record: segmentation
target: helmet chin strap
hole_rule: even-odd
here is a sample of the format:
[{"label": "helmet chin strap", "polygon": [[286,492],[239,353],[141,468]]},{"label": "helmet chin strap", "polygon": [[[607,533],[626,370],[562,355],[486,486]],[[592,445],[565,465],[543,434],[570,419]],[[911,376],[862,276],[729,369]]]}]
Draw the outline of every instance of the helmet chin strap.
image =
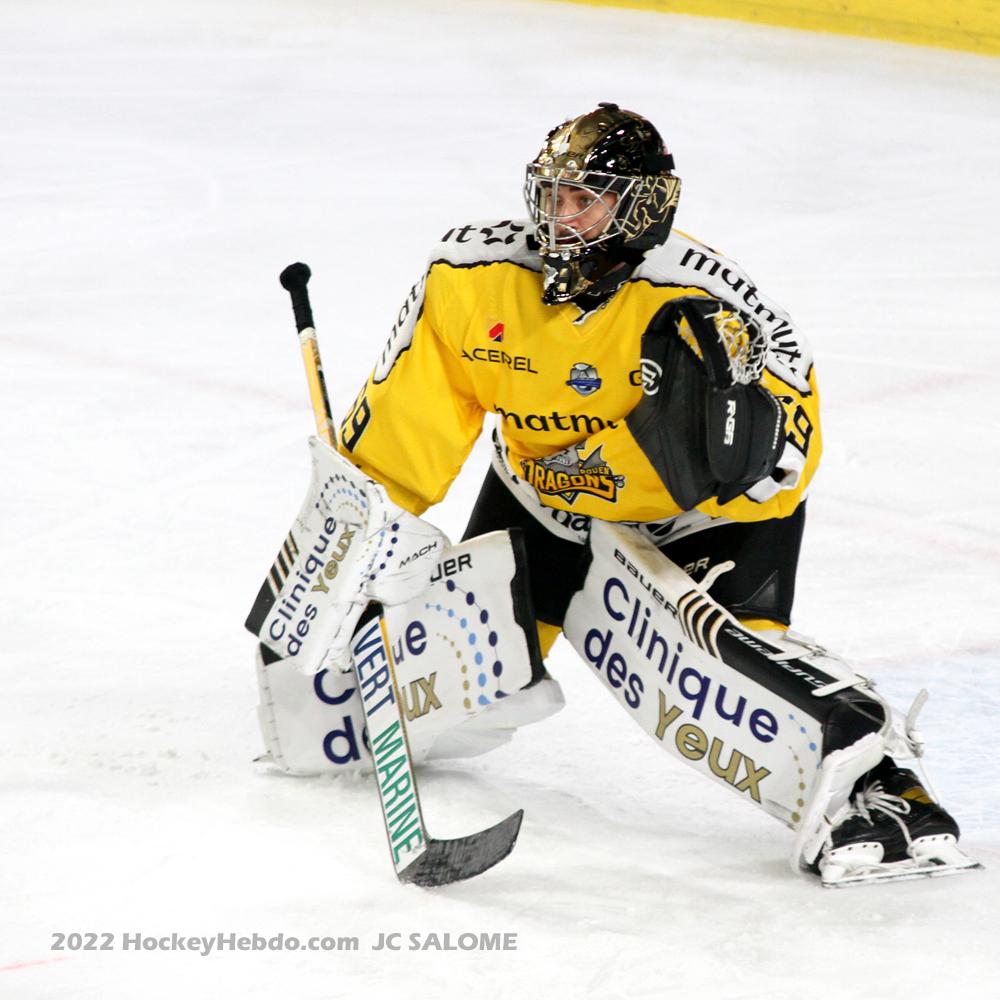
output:
[{"label": "helmet chin strap", "polygon": [[584,299],[588,309],[595,307],[600,299],[605,299],[618,290],[643,258],[645,253],[620,246],[606,246],[571,256],[558,254],[542,254],[543,279],[544,289],[542,299],[543,303],[553,305]]}]

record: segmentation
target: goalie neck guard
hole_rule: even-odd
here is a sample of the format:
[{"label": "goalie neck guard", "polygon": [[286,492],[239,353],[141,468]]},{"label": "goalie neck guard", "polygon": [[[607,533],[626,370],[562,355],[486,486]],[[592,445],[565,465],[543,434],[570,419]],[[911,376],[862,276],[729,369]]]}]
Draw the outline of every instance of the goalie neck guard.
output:
[{"label": "goalie neck guard", "polygon": [[543,300],[547,305],[568,302],[580,296],[594,298],[615,292],[648,250],[663,243],[669,234],[680,193],[680,179],[673,175],[673,159],[656,129],[644,117],[604,102],[595,110],[563,123],[551,131],[542,150],[527,168],[524,194],[542,261],[544,285]]}]

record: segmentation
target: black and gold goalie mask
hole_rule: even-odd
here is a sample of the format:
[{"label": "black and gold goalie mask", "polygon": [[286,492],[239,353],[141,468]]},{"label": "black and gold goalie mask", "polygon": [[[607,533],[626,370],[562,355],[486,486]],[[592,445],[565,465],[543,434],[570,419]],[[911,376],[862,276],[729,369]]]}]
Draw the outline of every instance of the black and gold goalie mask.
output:
[{"label": "black and gold goalie mask", "polygon": [[672,174],[673,160],[656,129],[643,117],[604,102],[596,110],[563,123],[550,132],[542,150],[526,171],[525,196],[543,264],[544,302],[555,305],[584,296],[597,297],[616,290],[645,252],[667,240],[680,192],[680,179]]}]

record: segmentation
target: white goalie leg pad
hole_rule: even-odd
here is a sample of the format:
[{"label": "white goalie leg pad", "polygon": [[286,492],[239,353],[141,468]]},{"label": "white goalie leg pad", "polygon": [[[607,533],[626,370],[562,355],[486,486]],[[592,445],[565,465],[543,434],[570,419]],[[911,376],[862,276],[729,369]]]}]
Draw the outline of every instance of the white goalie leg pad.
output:
[{"label": "white goalie leg pad", "polygon": [[746,798],[795,829],[819,776],[824,732],[811,691],[832,679],[795,661],[772,663],[766,658],[781,651],[748,632],[695,582],[633,528],[594,521],[590,542],[593,557],[583,588],[573,597],[563,626],[567,639],[636,722],[672,755]]},{"label": "white goalie leg pad", "polygon": [[633,718],[672,755],[744,796],[798,832],[795,865],[807,854],[813,860],[835,814],[842,808],[857,777],[873,767],[898,739],[899,718],[849,665],[802,636],[764,635],[748,630],[706,593],[711,581],[699,585],[630,527],[594,522],[591,534],[592,561],[583,587],[572,599],[563,630],[572,645]]},{"label": "white goalie leg pad", "polygon": [[276,655],[294,662],[303,674],[316,674],[330,657],[350,670],[348,648],[357,620],[371,601],[388,606],[403,603],[423,591],[448,541],[438,528],[393,504],[382,486],[365,475],[324,442],[314,437],[309,442],[312,460],[312,475],[307,495],[247,618],[246,627]]},{"label": "white goalie leg pad", "polygon": [[894,712],[848,664],[802,636],[761,634],[748,630],[709,597],[706,584],[698,585],[632,528],[594,522],[591,535],[592,562],[582,589],[573,598],[563,627],[568,640],[638,724],[675,757],[744,796],[797,831],[791,860],[794,868],[814,863],[833,829],[849,811],[855,782],[879,763],[888,750],[894,758],[919,752],[920,741],[913,724],[924,694],[906,717]]},{"label": "white goalie leg pad", "polygon": [[[557,683],[543,674],[533,634],[535,624],[526,605],[522,605],[523,561],[507,532],[497,532],[451,547],[435,567],[428,589],[416,599],[383,610],[414,759],[477,755],[508,741],[517,727],[549,716],[564,703]],[[304,676],[288,658],[266,663],[257,650],[260,726],[270,760],[288,774],[308,775],[370,768],[370,752],[355,674],[327,668],[314,676]]]}]

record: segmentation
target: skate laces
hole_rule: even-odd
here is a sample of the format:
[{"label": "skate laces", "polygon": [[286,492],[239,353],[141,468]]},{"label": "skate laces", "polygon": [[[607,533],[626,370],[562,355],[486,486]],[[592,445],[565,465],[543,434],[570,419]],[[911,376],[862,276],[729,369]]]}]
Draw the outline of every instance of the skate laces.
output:
[{"label": "skate laces", "polygon": [[911,813],[911,804],[900,796],[886,793],[880,781],[876,781],[855,795],[851,807],[845,815],[843,823],[858,815],[871,826],[874,826],[873,813],[879,813],[893,820],[899,827],[908,846],[912,843],[908,827],[901,817]]}]

